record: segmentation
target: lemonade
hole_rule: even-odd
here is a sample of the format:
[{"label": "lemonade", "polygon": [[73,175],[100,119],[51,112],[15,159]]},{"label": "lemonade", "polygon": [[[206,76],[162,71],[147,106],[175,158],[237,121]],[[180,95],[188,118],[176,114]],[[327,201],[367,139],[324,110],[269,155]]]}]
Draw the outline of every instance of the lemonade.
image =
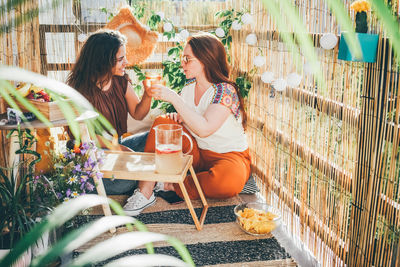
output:
[{"label": "lemonade", "polygon": [[156,173],[173,174],[179,174],[182,169],[182,153],[181,146],[172,144],[158,144],[156,150],[155,160],[156,168]]}]

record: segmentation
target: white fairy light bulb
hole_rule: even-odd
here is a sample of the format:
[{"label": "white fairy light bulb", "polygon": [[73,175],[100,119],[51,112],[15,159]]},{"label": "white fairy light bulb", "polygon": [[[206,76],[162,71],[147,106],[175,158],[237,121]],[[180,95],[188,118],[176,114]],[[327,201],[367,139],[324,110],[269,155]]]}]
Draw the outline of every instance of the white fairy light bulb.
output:
[{"label": "white fairy light bulb", "polygon": [[241,19],[244,24],[252,24],[254,20],[253,21],[253,16],[251,14],[247,13],[246,13],[242,15]]},{"label": "white fairy light bulb", "polygon": [[190,33],[185,29],[183,29],[179,34],[182,39],[185,40],[189,37]]},{"label": "white fairy light bulb", "polygon": [[287,85],[287,81],[285,79],[279,78],[281,79],[274,80],[272,83],[273,88],[277,91],[284,91],[286,89]]},{"label": "white fairy light bulb", "polygon": [[82,33],[77,36],[79,37],[77,37],[79,42],[85,42],[86,38],[87,40],[87,35],[83,33]]},{"label": "white fairy light bulb", "polygon": [[299,86],[301,82],[302,78],[302,76],[294,72],[289,74],[288,75],[286,79],[288,87],[294,87],[294,88]]},{"label": "white fairy light bulb", "polygon": [[271,83],[274,79],[274,73],[272,72],[266,72],[268,71],[264,72],[261,76],[261,80],[265,83]]},{"label": "white fairy light bulb", "polygon": [[225,33],[223,29],[221,28],[217,28],[215,31],[216,35],[221,38],[225,36]]},{"label": "white fairy light bulb", "polygon": [[155,15],[158,15],[162,21],[165,17],[165,16],[164,12],[160,11],[159,11],[155,13],[157,14]]},{"label": "white fairy light bulb", "polygon": [[331,33],[324,33],[320,39],[320,45],[323,49],[328,50],[333,49],[336,45],[338,41],[338,37],[335,34]]},{"label": "white fairy light bulb", "polygon": [[246,43],[250,45],[255,45],[257,42],[257,38],[256,34],[252,33],[250,34],[248,34],[246,38]]},{"label": "white fairy light bulb", "polygon": [[237,20],[234,20],[232,24],[232,29],[235,30],[240,30],[242,28],[242,24]]},{"label": "white fairy light bulb", "polygon": [[266,60],[267,59],[263,56],[259,56],[261,55],[254,57],[253,61],[255,66],[258,67],[260,67],[264,65]]},{"label": "white fairy light bulb", "polygon": [[164,24],[163,27],[164,32],[168,32],[172,31],[173,27],[171,23],[168,22]]}]

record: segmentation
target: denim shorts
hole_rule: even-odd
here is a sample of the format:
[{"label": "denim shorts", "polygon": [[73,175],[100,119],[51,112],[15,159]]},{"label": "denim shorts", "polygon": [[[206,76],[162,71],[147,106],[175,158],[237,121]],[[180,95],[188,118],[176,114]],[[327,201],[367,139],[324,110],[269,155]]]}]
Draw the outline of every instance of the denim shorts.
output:
[{"label": "denim shorts", "polygon": [[[117,179],[111,180],[113,179],[103,179],[103,182],[105,189],[107,195],[117,195],[132,194],[137,187],[138,181],[133,180]],[[119,138],[119,143],[131,149],[136,152],[143,152],[147,140],[148,132],[144,132],[127,137],[123,139]]]}]

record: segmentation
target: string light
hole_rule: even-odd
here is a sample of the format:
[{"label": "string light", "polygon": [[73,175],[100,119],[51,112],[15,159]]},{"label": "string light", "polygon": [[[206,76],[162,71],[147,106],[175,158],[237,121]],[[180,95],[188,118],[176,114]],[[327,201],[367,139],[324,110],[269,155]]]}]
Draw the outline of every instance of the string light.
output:
[{"label": "string light", "polygon": [[217,28],[215,31],[215,33],[217,36],[221,38],[225,36],[225,31],[221,28]]}]

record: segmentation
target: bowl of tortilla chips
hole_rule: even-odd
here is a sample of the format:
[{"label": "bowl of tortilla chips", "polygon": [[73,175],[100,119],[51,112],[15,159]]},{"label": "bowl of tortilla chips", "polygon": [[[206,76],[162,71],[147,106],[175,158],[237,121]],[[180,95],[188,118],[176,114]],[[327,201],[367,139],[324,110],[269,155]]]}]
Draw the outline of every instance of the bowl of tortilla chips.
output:
[{"label": "bowl of tortilla chips", "polygon": [[279,225],[281,217],[279,211],[273,207],[265,203],[257,202],[251,202],[249,203],[242,203],[238,205],[234,208],[234,212],[236,216],[236,221],[242,230],[247,233],[253,235],[264,235],[268,234],[272,231]]}]

